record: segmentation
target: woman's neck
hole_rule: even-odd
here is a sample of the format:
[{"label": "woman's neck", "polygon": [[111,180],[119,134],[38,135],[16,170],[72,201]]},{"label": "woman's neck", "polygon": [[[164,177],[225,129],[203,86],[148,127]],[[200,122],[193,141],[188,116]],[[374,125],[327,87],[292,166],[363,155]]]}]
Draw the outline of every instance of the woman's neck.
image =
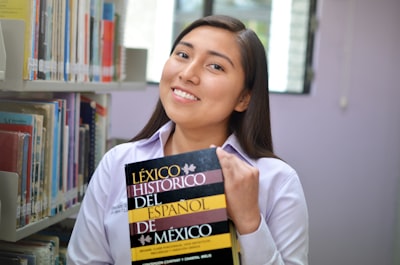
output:
[{"label": "woman's neck", "polygon": [[187,152],[208,148],[212,145],[221,146],[226,140],[228,136],[228,133],[224,133],[213,131],[207,131],[206,133],[203,131],[199,132],[198,130],[193,131],[191,130],[183,130],[177,127],[172,131],[164,147],[164,155],[172,155]]}]

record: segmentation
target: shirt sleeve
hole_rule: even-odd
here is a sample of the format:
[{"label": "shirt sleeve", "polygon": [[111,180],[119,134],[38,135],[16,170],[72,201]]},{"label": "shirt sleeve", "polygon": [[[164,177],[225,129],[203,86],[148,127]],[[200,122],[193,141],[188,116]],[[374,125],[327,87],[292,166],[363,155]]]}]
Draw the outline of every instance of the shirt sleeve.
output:
[{"label": "shirt sleeve", "polygon": [[108,243],[104,226],[104,214],[108,193],[109,188],[107,188],[111,179],[108,177],[104,158],[92,176],[80,208],[68,246],[67,255],[67,264],[71,265],[96,264],[112,264],[112,258],[109,250]]},{"label": "shirt sleeve", "polygon": [[296,175],[287,180],[276,193],[271,200],[273,201],[272,206],[265,216],[261,214],[261,222],[258,228],[255,232],[244,235],[238,235],[240,246],[241,260],[243,265],[308,265],[308,214],[305,200],[301,184]]}]

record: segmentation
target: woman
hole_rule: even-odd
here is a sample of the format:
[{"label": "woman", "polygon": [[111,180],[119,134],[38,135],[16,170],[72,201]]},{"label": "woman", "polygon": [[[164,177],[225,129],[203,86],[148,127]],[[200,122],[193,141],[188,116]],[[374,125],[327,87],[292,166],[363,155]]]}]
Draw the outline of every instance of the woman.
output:
[{"label": "woman", "polygon": [[228,213],[236,227],[241,248],[242,264],[250,265],[267,264],[308,264],[308,214],[302,187],[297,174],[291,167],[274,155],[271,135],[268,90],[267,62],[264,47],[254,32],[248,29],[238,20],[225,16],[209,16],[195,21],[180,34],[173,45],[172,52],[164,67],[160,82],[160,99],[151,118],[143,130],[128,143],[120,145],[107,152],[92,177],[74,228],[68,248],[68,264],[130,264],[130,254],[124,168],[127,163],[217,146],[217,153],[224,175]]}]

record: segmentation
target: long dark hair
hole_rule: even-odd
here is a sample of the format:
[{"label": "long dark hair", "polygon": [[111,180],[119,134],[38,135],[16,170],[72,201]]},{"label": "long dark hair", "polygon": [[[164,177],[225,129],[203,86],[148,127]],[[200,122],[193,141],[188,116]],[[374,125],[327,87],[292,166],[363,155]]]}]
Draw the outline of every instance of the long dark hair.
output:
[{"label": "long dark hair", "polygon": [[[267,59],[264,47],[255,32],[246,28],[241,21],[229,16],[217,15],[213,15],[198,19],[183,30],[176,39],[172,47],[171,54],[175,47],[184,36],[194,29],[201,26],[210,26],[225,29],[236,34],[238,43],[241,51],[241,60],[245,75],[244,87],[251,93],[251,98],[247,110],[243,112],[238,112],[234,111],[231,116],[229,124],[229,130],[236,135],[241,146],[249,156],[253,158],[268,157],[274,157],[270,120]],[[162,126],[170,120],[165,111],[159,99],[154,111],[148,122],[144,127],[131,141],[136,141],[142,139],[148,138],[152,135]]]}]

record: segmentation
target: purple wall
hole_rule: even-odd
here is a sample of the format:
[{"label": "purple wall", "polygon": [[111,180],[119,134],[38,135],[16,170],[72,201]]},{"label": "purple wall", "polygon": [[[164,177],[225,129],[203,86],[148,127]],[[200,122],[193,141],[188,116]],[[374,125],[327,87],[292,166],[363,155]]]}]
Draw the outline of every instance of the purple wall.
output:
[{"label": "purple wall", "polygon": [[[398,227],[397,196],[400,177],[400,6],[400,0],[318,0],[320,23],[316,40],[315,54],[316,76],[312,94],[304,96],[271,95],[272,123],[276,152],[297,169],[302,180],[308,202],[310,215],[310,265],[317,265],[391,265],[396,252],[394,248],[396,237],[400,238]],[[157,98],[158,88],[151,87],[144,91],[132,92],[117,92],[113,94],[110,137],[132,137],[148,118]],[[340,107],[340,99],[344,96],[349,101],[346,108]]]}]

